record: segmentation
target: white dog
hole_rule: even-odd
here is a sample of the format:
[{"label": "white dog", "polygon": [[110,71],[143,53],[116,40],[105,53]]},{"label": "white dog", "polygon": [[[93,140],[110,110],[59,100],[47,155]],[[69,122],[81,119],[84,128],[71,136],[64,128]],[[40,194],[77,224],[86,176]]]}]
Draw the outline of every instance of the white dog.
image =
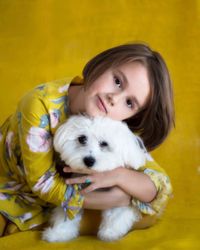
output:
[{"label": "white dog", "polygon": [[[87,168],[91,168],[97,171],[102,171],[111,170],[120,166],[132,168],[136,170],[145,164],[146,157],[144,147],[140,138],[134,135],[129,129],[127,125],[123,122],[113,120],[103,117],[90,118],[82,115],[73,116],[65,123],[59,127],[55,134],[54,141],[54,146],[56,151],[59,152],[61,159],[72,168],[82,169]],[[102,220],[98,232],[98,236],[101,240],[110,241],[116,240],[127,234],[134,224],[134,223],[140,219],[140,213],[136,207],[130,206],[109,209],[102,212]],[[59,207],[54,210],[51,220],[52,227],[45,229],[42,238],[50,242],[56,242],[68,241],[78,236],[79,234],[80,223],[83,212],[82,210],[75,218],[71,220],[67,218],[62,208]]]}]

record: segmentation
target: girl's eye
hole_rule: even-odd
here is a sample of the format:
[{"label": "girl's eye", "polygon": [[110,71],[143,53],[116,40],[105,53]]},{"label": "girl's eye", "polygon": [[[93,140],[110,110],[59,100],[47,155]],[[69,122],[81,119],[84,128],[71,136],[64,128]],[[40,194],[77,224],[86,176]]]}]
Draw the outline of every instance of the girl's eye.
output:
[{"label": "girl's eye", "polygon": [[114,75],[114,79],[116,86],[117,84],[120,89],[121,86],[121,82],[119,78],[115,76]]},{"label": "girl's eye", "polygon": [[130,107],[132,109],[133,108],[133,104],[131,100],[129,99],[127,99],[126,103],[129,109]]}]

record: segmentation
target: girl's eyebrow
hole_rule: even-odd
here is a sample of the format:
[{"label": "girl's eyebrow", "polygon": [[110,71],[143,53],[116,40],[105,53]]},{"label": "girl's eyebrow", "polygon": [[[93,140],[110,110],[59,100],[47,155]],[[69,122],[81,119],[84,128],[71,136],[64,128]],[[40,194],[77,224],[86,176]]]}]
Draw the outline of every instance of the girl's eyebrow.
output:
[{"label": "girl's eyebrow", "polygon": [[[129,83],[126,76],[121,70],[117,69],[115,70],[120,74],[123,79],[124,82],[129,85]],[[133,95],[132,99],[134,103],[135,103],[139,110],[140,108],[141,110],[141,107],[136,97],[134,96]]]}]

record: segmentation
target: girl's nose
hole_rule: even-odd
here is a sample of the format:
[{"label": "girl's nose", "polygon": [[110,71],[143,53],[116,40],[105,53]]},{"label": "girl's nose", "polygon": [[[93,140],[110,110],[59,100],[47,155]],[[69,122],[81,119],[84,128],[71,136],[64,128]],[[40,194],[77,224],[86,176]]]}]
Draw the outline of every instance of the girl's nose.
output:
[{"label": "girl's nose", "polygon": [[110,105],[112,106],[116,105],[116,104],[121,98],[122,97],[121,94],[117,93],[118,94],[111,94],[111,93],[107,95],[107,98]]}]

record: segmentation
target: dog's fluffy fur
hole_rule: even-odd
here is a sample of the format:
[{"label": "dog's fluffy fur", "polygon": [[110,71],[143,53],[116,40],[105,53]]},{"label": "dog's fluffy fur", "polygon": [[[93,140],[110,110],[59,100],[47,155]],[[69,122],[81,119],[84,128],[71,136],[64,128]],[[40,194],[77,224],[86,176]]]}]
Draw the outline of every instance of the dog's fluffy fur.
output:
[{"label": "dog's fluffy fur", "polygon": [[[119,121],[115,121],[108,118],[102,117],[90,118],[86,116],[79,115],[77,116],[73,116],[65,123],[58,128],[54,137],[54,144],[55,150],[59,153],[62,160],[72,168],[84,169],[89,167],[97,171],[102,171],[111,170],[120,166],[132,168],[136,170],[145,164],[145,152],[141,139],[130,131],[125,123]],[[98,236],[101,240],[110,241],[116,240],[125,235],[133,226],[135,222],[139,220],[140,216],[140,213],[136,207],[130,206],[125,207],[118,207],[102,211],[102,220],[98,232]],[[54,210],[51,220],[52,227],[47,228],[43,233],[43,239],[50,242],[63,241],[68,241],[78,236],[81,218],[83,213],[83,209],[73,220],[68,219],[66,220],[64,212],[62,208],[59,207]]]}]

